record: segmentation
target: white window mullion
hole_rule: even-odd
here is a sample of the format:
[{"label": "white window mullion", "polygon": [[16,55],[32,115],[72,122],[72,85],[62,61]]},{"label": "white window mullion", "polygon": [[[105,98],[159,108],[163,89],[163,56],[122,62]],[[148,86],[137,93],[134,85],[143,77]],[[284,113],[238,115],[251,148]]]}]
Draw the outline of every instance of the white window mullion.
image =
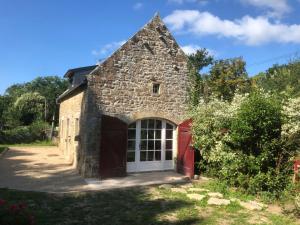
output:
[{"label": "white window mullion", "polygon": [[161,136],[162,134],[161,142],[162,146],[161,151],[161,155],[162,153],[161,158],[162,162],[166,161],[165,160],[165,156],[166,142],[166,121],[163,120],[162,123],[162,131]]},{"label": "white window mullion", "polygon": [[141,131],[141,120],[140,120],[136,122],[136,136],[135,151],[135,163],[137,163],[137,165],[140,161],[140,147]]},{"label": "white window mullion", "polygon": [[173,124],[173,137],[172,135],[173,140],[172,143],[173,141],[172,146],[172,157],[174,163],[176,156],[177,158],[177,135],[176,128]]}]

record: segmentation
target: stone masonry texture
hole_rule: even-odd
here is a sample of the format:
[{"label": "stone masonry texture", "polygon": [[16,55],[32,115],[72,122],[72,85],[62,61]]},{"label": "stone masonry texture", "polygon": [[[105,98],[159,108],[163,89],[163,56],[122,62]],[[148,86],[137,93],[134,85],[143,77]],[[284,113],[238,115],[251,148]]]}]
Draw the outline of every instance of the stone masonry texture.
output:
[{"label": "stone masonry texture", "polygon": [[[73,151],[77,157],[77,167],[80,173],[85,177],[97,177],[99,173],[100,141],[101,131],[101,115],[107,115],[116,117],[124,121],[129,124],[139,119],[153,117],[165,119],[177,124],[184,120],[188,105],[187,100],[189,82],[187,66],[187,58],[174,39],[158,15],[157,15],[131,38],[112,55],[87,76],[87,85],[85,90],[83,91],[81,103],[73,100],[74,104],[80,104],[80,130],[79,134],[80,138],[77,149]],[[160,89],[159,93],[153,93],[153,84],[160,84]],[[62,103],[60,107],[64,107]],[[61,113],[65,110],[61,109]]]}]

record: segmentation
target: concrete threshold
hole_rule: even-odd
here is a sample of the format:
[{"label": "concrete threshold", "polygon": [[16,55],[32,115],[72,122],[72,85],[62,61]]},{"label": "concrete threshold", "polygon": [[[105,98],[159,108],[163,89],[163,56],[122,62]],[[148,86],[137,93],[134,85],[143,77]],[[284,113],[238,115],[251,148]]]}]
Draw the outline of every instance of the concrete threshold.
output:
[{"label": "concrete threshold", "polygon": [[161,172],[152,172],[134,173],[127,175],[129,176],[118,178],[113,178],[100,180],[98,179],[84,179],[87,184],[87,189],[94,190],[106,190],[118,188],[123,188],[139,186],[144,186],[162,184],[185,183],[190,181],[188,177],[184,176],[173,171],[165,171]]}]

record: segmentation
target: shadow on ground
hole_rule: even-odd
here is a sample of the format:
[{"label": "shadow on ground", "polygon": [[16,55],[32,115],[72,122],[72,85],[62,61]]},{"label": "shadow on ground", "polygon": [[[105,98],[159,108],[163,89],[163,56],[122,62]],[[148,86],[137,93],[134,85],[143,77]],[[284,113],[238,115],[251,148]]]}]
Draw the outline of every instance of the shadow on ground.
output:
[{"label": "shadow on ground", "polygon": [[0,160],[0,188],[8,188],[22,190],[44,191],[55,192],[59,192],[76,191],[84,189],[87,183],[83,180],[69,163],[67,163],[56,147],[43,147],[35,148],[17,147],[9,150]]},{"label": "shadow on ground", "polygon": [[165,216],[184,209],[186,210],[194,204],[187,201],[175,199],[163,199],[161,198],[153,199],[153,194],[150,195],[147,188],[130,188],[132,189],[117,190],[86,193],[52,194],[29,192],[23,192],[4,189],[0,189],[0,196],[12,202],[24,202],[28,204],[30,209],[34,212],[36,218],[37,224],[48,225],[76,225],[83,224],[120,225],[168,225],[184,225],[201,224],[201,220],[197,216],[189,215],[183,218],[171,219]]}]

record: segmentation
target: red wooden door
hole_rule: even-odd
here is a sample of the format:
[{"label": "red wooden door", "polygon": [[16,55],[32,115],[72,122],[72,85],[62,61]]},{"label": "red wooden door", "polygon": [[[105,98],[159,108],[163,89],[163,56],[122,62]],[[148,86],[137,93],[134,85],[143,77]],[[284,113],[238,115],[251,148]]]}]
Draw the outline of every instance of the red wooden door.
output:
[{"label": "red wooden door", "polygon": [[178,129],[178,147],[177,166],[177,170],[178,172],[190,177],[191,178],[193,178],[194,174],[194,150],[192,146],[191,147],[192,141],[191,126],[192,120],[190,119],[179,124]]},{"label": "red wooden door", "polygon": [[126,176],[126,163],[127,141],[127,124],[119,119],[114,117],[106,116],[102,116],[101,134],[100,157],[100,163],[99,167],[100,179],[105,178],[122,176]]}]

